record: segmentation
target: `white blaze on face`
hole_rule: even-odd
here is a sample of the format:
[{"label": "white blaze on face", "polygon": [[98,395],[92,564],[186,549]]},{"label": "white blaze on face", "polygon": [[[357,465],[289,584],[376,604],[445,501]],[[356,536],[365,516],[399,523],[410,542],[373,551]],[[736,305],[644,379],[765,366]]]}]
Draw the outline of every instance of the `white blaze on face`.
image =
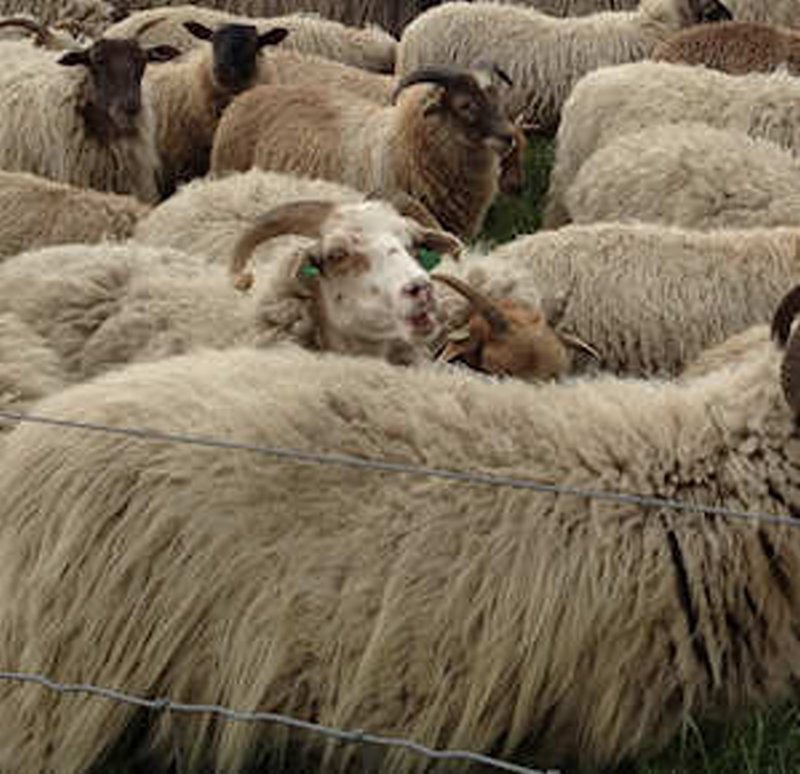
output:
[{"label": "white blaze on face", "polygon": [[331,328],[342,335],[375,341],[423,342],[436,333],[435,304],[431,280],[415,256],[414,233],[419,230],[415,223],[401,216],[392,208],[382,202],[365,202],[359,204],[343,206],[324,224],[322,243],[323,280],[320,285],[327,318]]}]

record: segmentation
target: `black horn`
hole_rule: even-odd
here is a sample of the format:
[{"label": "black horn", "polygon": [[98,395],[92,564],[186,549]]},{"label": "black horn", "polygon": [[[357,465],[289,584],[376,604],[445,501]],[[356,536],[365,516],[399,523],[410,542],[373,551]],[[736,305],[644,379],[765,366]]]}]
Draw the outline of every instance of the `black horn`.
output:
[{"label": "black horn", "polygon": [[466,89],[476,89],[476,83],[474,77],[467,71],[457,68],[442,66],[432,66],[417,69],[403,77],[396,86],[392,96],[393,104],[402,90],[410,86],[421,83],[435,83],[443,86],[448,90],[459,88]]}]

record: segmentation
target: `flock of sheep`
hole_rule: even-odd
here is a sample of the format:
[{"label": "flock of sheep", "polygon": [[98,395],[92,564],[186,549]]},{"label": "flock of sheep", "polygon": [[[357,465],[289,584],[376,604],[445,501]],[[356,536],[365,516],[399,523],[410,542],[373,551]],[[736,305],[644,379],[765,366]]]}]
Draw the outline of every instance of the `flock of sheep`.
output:
[{"label": "flock of sheep", "polygon": [[[219,0],[207,7],[140,2],[0,0],[0,344],[0,668],[187,702],[282,713],[342,728],[354,728],[557,767],[613,768],[663,747],[689,717],[726,716],[789,697],[800,676],[800,533],[786,523],[726,519],[720,509],[793,517],[800,513],[800,341],[791,330],[800,297],[800,3],[792,0],[523,0],[508,2]],[[55,695],[27,685],[1,683],[0,771],[81,773],[100,765],[133,733],[146,771],[274,769],[299,759],[302,770],[362,771],[354,751],[264,726],[136,715],[130,707]],[[497,193],[519,191],[530,134],[554,134],[556,150],[542,229],[490,250],[475,241]],[[12,421],[20,410],[61,421],[236,441],[246,450]],[[401,471],[297,463],[252,451],[273,447],[397,464]],[[581,496],[580,489],[682,501],[713,513]],[[425,759],[393,750],[378,759],[380,772],[426,771]],[[484,484],[430,477],[410,468],[439,469],[483,476]],[[487,485],[486,477],[541,482],[554,490]]]}]

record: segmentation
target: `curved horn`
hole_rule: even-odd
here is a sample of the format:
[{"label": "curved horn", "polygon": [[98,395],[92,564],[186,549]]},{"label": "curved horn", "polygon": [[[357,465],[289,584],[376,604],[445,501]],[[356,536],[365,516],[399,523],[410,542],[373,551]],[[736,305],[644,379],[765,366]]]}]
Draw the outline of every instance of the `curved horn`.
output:
[{"label": "curved horn", "polygon": [[138,40],[144,33],[164,21],[167,17],[163,15],[147,20],[137,27],[130,36],[133,39]]},{"label": "curved horn", "polygon": [[253,284],[253,273],[244,269],[255,248],[265,241],[282,235],[289,234],[318,237],[322,223],[326,220],[336,206],[332,201],[310,200],[289,203],[275,208],[262,215],[246,233],[237,241],[230,263],[230,271],[235,287],[239,290],[248,290]]},{"label": "curved horn", "polygon": [[775,312],[772,322],[771,333],[773,338],[779,346],[786,349],[781,369],[781,382],[785,397],[788,404],[796,414],[800,414],[800,338],[796,333],[790,337],[792,324],[800,309],[800,284],[794,288],[783,298]]},{"label": "curved horn", "polygon": [[497,305],[486,296],[458,278],[451,275],[436,273],[430,277],[447,285],[469,300],[475,310],[485,318],[495,335],[501,335],[507,332],[510,326],[507,318]]},{"label": "curved horn", "polygon": [[442,85],[447,89],[453,89],[458,87],[472,89],[476,87],[474,78],[469,72],[456,68],[444,66],[431,66],[416,69],[402,78],[398,83],[392,95],[392,103],[394,103],[401,91],[410,86],[420,83],[433,83]]},{"label": "curved horn", "polygon": [[35,34],[39,45],[46,45],[53,41],[53,36],[49,29],[44,25],[32,19],[21,17],[11,17],[6,19],[0,20],[0,27],[19,26]]}]

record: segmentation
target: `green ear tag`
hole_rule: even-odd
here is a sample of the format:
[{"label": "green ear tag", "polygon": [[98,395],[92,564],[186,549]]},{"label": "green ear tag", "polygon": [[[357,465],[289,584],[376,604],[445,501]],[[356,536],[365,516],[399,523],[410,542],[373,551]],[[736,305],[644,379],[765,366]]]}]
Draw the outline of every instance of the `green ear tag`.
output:
[{"label": "green ear tag", "polygon": [[320,270],[317,267],[307,263],[305,263],[298,269],[297,276],[300,278],[312,278],[317,276],[320,274]]},{"label": "green ear tag", "polygon": [[417,256],[418,262],[425,270],[429,272],[437,266],[441,262],[442,258],[438,252],[423,247],[419,249]]}]

